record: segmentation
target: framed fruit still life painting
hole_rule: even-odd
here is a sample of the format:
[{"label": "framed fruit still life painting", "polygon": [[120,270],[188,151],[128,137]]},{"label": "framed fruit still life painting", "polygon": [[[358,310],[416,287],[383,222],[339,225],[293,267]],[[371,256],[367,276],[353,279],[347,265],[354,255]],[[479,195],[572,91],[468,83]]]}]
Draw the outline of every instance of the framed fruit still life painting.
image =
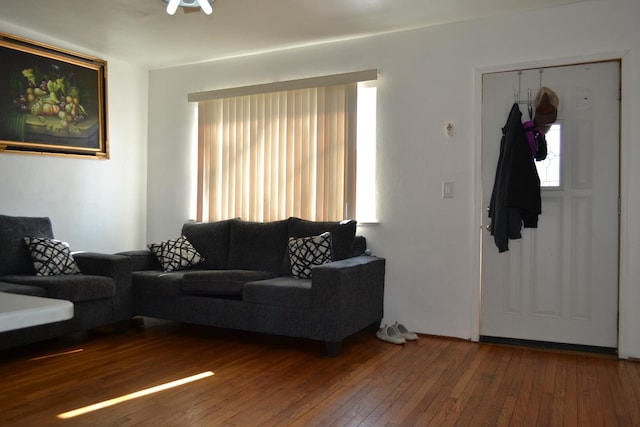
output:
[{"label": "framed fruit still life painting", "polygon": [[0,33],[0,152],[83,157],[105,159],[109,158],[107,132],[106,85],[106,61],[36,42]]}]

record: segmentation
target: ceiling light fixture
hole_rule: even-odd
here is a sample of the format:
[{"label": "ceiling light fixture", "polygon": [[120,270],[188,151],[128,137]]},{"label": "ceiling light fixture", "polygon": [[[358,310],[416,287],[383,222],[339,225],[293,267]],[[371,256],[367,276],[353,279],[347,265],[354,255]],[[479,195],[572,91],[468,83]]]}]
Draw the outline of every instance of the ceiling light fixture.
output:
[{"label": "ceiling light fixture", "polygon": [[200,7],[207,15],[210,15],[213,11],[211,4],[216,0],[164,0],[167,4],[166,12],[170,15],[174,15],[178,8],[178,7],[189,8],[196,8]]}]

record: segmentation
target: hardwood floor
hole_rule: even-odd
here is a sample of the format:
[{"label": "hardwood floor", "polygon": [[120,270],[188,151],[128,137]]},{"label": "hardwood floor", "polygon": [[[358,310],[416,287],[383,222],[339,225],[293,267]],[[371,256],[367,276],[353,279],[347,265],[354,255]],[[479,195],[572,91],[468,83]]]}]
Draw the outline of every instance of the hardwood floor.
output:
[{"label": "hardwood floor", "polygon": [[[510,347],[427,336],[401,346],[381,342],[371,333],[362,333],[345,342],[340,357],[326,358],[323,343],[186,325],[148,319],[140,320],[124,335],[107,329],[90,334],[81,340],[54,341],[0,354],[0,425],[5,426],[327,426],[561,426],[640,426],[640,363],[618,360],[609,356]],[[116,404],[69,419],[59,419],[58,414],[133,393],[210,370],[214,375],[183,385]]]}]

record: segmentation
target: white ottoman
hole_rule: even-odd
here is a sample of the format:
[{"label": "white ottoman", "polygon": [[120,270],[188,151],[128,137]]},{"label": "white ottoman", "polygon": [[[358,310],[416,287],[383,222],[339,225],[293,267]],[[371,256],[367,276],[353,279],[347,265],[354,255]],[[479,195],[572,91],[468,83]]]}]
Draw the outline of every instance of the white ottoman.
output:
[{"label": "white ottoman", "polygon": [[73,302],[65,300],[56,299],[0,292],[0,332],[33,326],[65,320],[73,318],[74,312]]}]

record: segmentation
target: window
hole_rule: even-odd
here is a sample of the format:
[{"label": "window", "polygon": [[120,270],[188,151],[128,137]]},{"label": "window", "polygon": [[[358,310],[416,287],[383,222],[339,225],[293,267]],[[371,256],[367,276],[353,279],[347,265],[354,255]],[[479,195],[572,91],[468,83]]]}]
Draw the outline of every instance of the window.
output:
[{"label": "window", "polygon": [[545,160],[539,162],[535,162],[540,180],[541,188],[553,189],[556,188],[561,188],[561,124],[557,123],[552,125],[550,129],[545,136],[547,144],[547,156]]},{"label": "window", "polygon": [[[373,173],[362,164],[370,163],[375,168],[375,88],[358,89],[358,80],[345,83],[270,91],[261,84],[256,92],[237,96],[218,96],[198,102],[198,161],[197,220],[208,221],[236,217],[256,221],[269,221],[295,216],[313,220],[338,220],[356,217],[356,203],[363,203],[370,220],[375,218],[374,181],[370,176],[367,185],[356,185],[358,167],[366,174]],[[356,128],[357,121],[364,120],[358,113],[359,109],[374,121]],[[357,132],[362,133],[363,138],[356,139]],[[373,125],[373,135],[366,128]],[[355,154],[361,150],[362,159]],[[361,197],[356,197],[357,192],[362,192]],[[365,184],[368,178],[360,178]]]},{"label": "window", "polygon": [[370,82],[366,82],[358,84],[357,114],[357,163],[356,186],[356,219],[361,223],[370,223],[377,222],[376,195],[376,129],[377,87]]}]

